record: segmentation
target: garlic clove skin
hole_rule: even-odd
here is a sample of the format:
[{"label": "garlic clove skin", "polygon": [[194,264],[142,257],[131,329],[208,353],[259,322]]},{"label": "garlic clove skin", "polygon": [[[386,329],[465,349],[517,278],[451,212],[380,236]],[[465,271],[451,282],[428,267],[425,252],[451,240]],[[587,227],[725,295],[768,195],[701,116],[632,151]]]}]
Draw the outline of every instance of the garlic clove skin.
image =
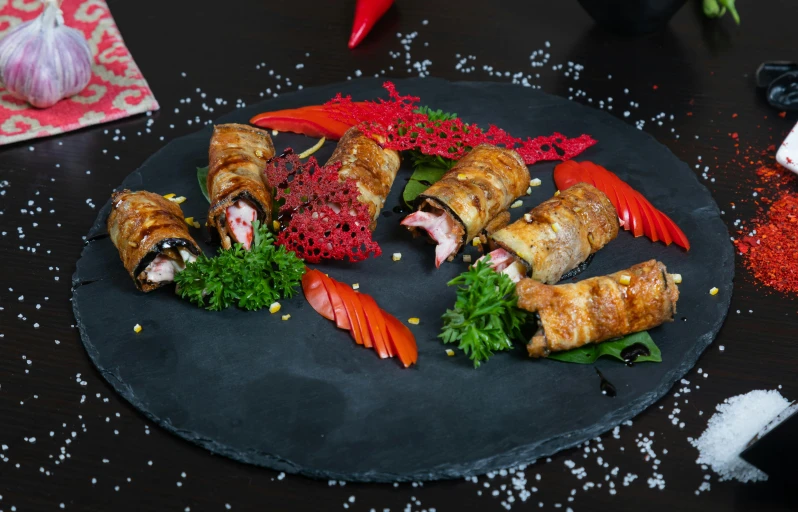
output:
[{"label": "garlic clove skin", "polygon": [[0,42],[0,80],[9,92],[39,108],[48,108],[64,98],[72,96],[83,90],[89,82],[92,72],[92,55],[83,34],[79,31],[64,25],[63,15],[53,0],[45,0],[45,9],[36,19],[21,24],[10,31]]}]

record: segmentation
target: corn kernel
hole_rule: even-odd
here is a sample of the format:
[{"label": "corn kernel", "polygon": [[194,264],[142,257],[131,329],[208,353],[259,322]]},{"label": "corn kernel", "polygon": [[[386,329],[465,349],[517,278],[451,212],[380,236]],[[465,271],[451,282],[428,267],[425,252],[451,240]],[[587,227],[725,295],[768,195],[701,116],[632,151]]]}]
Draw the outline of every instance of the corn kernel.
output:
[{"label": "corn kernel", "polygon": [[475,237],[472,241],[472,245],[474,246],[478,246],[482,244],[482,242],[480,238],[479,237]]},{"label": "corn kernel", "polygon": [[255,151],[255,155],[259,158],[263,158],[263,154],[262,150],[258,149],[256,150]]},{"label": "corn kernel", "polygon": [[392,260],[395,262],[400,261],[402,256],[401,253],[393,253],[392,256]]},{"label": "corn kernel", "polygon": [[181,204],[186,201],[186,198],[183,196],[174,197],[174,196],[174,194],[169,194],[173,196],[173,197],[169,198],[168,199],[172,202],[176,203],[177,204]]},{"label": "corn kernel", "polygon": [[524,213],[524,220],[528,223],[532,223],[533,221],[533,219],[530,213],[526,213],[525,215]]},{"label": "corn kernel", "polygon": [[457,175],[457,179],[461,181],[463,181],[467,179],[467,176],[464,174],[461,173]]},{"label": "corn kernel", "polygon": [[516,200],[516,201],[512,203],[510,207],[513,208],[517,208],[523,206],[523,202],[520,200]]},{"label": "corn kernel", "polygon": [[447,356],[451,357],[455,355],[455,354],[454,350],[450,349],[448,349],[444,352],[446,352]]},{"label": "corn kernel", "polygon": [[170,194],[165,194],[163,197],[168,200],[170,200],[176,196],[176,194],[172,193],[168,193]]},{"label": "corn kernel", "polygon": [[542,182],[539,178],[535,178],[531,180],[530,181],[530,187],[536,187],[541,185],[542,183]]},{"label": "corn kernel", "polygon": [[555,190],[554,196],[558,196],[560,195],[560,191],[558,189],[556,192]]},{"label": "corn kernel", "polygon": [[412,317],[408,319],[408,323],[409,323],[413,325],[417,325],[420,323],[420,319],[416,317]]},{"label": "corn kernel", "polygon": [[281,319],[284,321],[290,320],[291,316],[290,314],[284,314],[286,315],[282,315]]},{"label": "corn kernel", "polygon": [[192,225],[194,224],[194,220],[193,216],[189,217],[185,217],[184,221],[185,221],[186,224],[191,226]]},{"label": "corn kernel", "polygon": [[526,191],[526,195],[531,195],[532,191],[532,187],[528,187]]},{"label": "corn kernel", "polygon": [[273,228],[275,231],[279,230],[279,229],[281,225],[279,221],[275,220],[273,220]]},{"label": "corn kernel", "polygon": [[560,232],[561,227],[560,226],[557,222],[555,222],[551,224],[551,226],[554,232],[556,233]]},{"label": "corn kernel", "polygon": [[128,241],[128,245],[131,247],[135,248],[138,247],[138,243],[134,241]]},{"label": "corn kernel", "polygon": [[719,289],[716,287],[714,287],[710,289],[709,293],[713,296],[718,294],[719,293]]},{"label": "corn kernel", "polygon": [[472,256],[469,254],[464,254],[463,257],[463,261],[466,263],[471,263],[472,261]]},{"label": "corn kernel", "polygon": [[270,305],[269,310],[272,314],[279,312],[281,308],[281,304],[279,302],[275,302]]},{"label": "corn kernel", "polygon": [[192,227],[199,229],[201,226],[200,222],[194,221],[192,225],[194,226]]},{"label": "corn kernel", "polygon": [[672,274],[672,277],[675,284],[681,284],[682,282],[682,278],[681,274]]},{"label": "corn kernel", "polygon": [[353,282],[352,287],[354,290],[358,290],[359,288],[359,283],[354,283]]},{"label": "corn kernel", "polygon": [[133,329],[135,333],[139,333],[142,331],[142,327],[140,324],[136,324]]},{"label": "corn kernel", "polygon": [[621,275],[619,279],[620,284],[627,285],[629,285],[631,281],[631,277],[628,275]]}]

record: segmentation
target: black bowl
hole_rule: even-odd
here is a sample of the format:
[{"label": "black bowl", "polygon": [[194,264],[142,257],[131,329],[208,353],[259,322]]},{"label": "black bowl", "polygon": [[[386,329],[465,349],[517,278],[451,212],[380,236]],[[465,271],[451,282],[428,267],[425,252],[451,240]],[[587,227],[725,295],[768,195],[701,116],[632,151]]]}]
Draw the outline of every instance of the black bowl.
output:
[{"label": "black bowl", "polygon": [[687,0],[578,0],[582,6],[599,25],[611,31],[630,34],[642,34],[657,31],[663,28],[677,11],[685,4]]}]

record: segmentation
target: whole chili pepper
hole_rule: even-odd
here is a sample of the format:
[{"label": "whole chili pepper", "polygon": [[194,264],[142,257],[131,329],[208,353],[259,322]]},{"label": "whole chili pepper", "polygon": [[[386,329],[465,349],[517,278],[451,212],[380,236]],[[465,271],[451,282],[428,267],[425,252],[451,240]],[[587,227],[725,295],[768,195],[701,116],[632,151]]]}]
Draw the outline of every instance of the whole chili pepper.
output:
[{"label": "whole chili pepper", "polygon": [[384,15],[393,3],[393,0],[356,0],[354,19],[352,30],[348,44],[349,49],[355,48],[366,36],[373,27],[376,22]]},{"label": "whole chili pepper", "polygon": [[260,127],[279,131],[303,134],[315,138],[325,137],[330,140],[338,140],[353,125],[333,119],[323,105],[312,105],[299,108],[260,113],[250,119],[250,123]]}]

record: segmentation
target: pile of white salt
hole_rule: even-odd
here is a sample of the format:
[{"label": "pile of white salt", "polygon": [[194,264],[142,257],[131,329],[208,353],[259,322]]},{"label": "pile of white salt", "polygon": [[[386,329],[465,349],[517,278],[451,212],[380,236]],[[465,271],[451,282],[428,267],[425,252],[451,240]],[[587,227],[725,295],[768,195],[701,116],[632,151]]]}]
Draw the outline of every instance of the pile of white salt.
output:
[{"label": "pile of white salt", "polygon": [[748,393],[727,399],[716,407],[717,411],[709,420],[707,428],[698,439],[690,439],[691,444],[699,450],[699,456],[696,462],[710,466],[720,477],[720,481],[736,479],[742,482],[767,480],[769,476],[738,456],[753,437],[772,422],[791,403],[775,390],[755,390]]}]

